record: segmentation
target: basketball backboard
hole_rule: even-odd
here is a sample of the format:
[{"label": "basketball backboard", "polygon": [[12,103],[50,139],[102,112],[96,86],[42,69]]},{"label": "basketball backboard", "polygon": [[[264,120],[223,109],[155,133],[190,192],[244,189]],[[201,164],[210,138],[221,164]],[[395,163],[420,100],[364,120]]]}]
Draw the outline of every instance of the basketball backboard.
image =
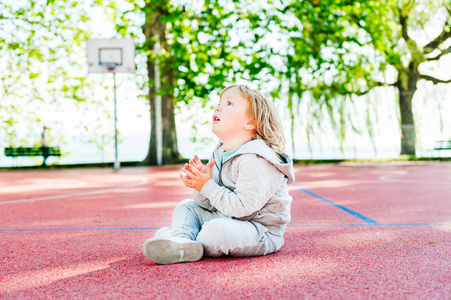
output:
[{"label": "basketball backboard", "polygon": [[134,73],[135,69],[134,59],[135,55],[135,47],[133,39],[87,39],[88,73]]}]

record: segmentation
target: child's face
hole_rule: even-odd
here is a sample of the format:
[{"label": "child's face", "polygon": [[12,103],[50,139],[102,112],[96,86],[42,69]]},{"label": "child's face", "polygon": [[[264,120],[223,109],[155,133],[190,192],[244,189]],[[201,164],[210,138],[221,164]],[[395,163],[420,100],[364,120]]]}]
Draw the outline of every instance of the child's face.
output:
[{"label": "child's face", "polygon": [[236,136],[240,136],[244,133],[254,132],[254,127],[247,114],[248,106],[248,100],[242,97],[241,93],[237,88],[233,87],[224,92],[221,97],[218,105],[214,109],[212,130],[214,134],[222,140],[232,139]]}]

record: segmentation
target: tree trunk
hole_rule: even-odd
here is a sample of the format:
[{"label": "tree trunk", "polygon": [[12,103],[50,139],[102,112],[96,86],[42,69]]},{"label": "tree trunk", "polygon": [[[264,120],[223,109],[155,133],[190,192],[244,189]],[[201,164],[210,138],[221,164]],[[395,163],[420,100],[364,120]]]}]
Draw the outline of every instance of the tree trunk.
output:
[{"label": "tree trunk", "polygon": [[[165,94],[162,98],[162,123],[163,131],[162,135],[163,141],[163,164],[179,163],[183,158],[179,153],[178,149],[175,120],[174,105],[172,99],[172,95]],[[156,142],[156,134],[155,129],[156,117],[154,108],[155,106],[155,97],[149,93],[151,122],[151,129],[149,147],[148,153],[143,163],[147,165],[157,165]],[[163,75],[167,77],[167,74]]]},{"label": "tree trunk", "polygon": [[[177,136],[176,132],[174,104],[172,94],[167,93],[162,96],[162,138],[162,159],[164,164],[178,163],[183,159],[178,151]],[[146,41],[145,46],[153,51],[154,43],[150,40],[157,35],[159,35],[161,48],[166,50],[166,54],[171,52],[167,43],[165,30],[166,24],[161,22],[160,17],[168,14],[164,7],[150,7],[153,5],[147,2],[146,7],[146,23],[142,26]],[[149,93],[151,131],[148,152],[142,163],[146,165],[153,165],[157,164],[156,126],[155,104],[156,98],[155,86],[151,83]],[[173,86],[174,82],[174,71],[166,67],[167,62],[160,60],[160,70],[163,70],[161,77],[165,79],[162,88],[165,86]],[[154,81],[155,77],[154,65],[154,58],[148,54],[147,61],[148,75],[149,81]]]},{"label": "tree trunk", "polygon": [[415,148],[416,144],[416,139],[414,121],[413,113],[412,108],[412,102],[413,96],[417,88],[417,82],[419,78],[419,74],[416,68],[411,65],[408,72],[400,72],[398,80],[396,86],[399,92],[399,100],[401,123],[401,155],[411,155],[415,156],[416,154]]},{"label": "tree trunk", "polygon": [[399,100],[401,120],[401,155],[415,155],[415,143],[416,145],[415,130],[413,117],[412,106],[412,100],[413,96],[410,91],[404,91],[400,89],[399,92]]}]

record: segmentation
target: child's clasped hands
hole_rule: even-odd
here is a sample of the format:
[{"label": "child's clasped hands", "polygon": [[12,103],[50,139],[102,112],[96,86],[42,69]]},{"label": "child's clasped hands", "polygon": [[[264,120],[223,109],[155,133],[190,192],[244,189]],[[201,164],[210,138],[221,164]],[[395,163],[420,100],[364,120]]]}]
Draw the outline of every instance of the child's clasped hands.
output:
[{"label": "child's clasped hands", "polygon": [[201,161],[197,155],[194,155],[194,160],[192,159],[189,160],[189,163],[186,163],[182,169],[182,173],[180,173],[180,177],[186,187],[192,188],[198,191],[200,191],[207,181],[208,182],[212,177],[212,168],[215,163],[215,159],[211,160],[204,166]]}]

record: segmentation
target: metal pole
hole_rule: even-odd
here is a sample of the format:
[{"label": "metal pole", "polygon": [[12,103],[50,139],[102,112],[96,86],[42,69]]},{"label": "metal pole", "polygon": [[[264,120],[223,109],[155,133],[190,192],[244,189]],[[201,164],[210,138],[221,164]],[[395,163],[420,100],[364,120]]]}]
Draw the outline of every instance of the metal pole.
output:
[{"label": "metal pole", "polygon": [[115,157],[114,168],[115,170],[119,170],[120,168],[120,163],[118,159],[118,140],[117,121],[117,114],[116,95],[116,77],[114,72],[113,71],[114,87],[114,114],[115,134]]},{"label": "metal pole", "polygon": [[161,85],[161,81],[159,68],[159,64],[158,55],[160,51],[159,35],[156,35],[156,41],[154,50],[156,58],[154,69],[155,71],[155,95],[156,93],[155,102],[155,114],[156,122],[155,120],[156,138],[156,151],[157,165],[162,165],[163,161],[162,152],[162,118],[161,113],[162,115],[161,100],[161,95],[159,94]]}]

